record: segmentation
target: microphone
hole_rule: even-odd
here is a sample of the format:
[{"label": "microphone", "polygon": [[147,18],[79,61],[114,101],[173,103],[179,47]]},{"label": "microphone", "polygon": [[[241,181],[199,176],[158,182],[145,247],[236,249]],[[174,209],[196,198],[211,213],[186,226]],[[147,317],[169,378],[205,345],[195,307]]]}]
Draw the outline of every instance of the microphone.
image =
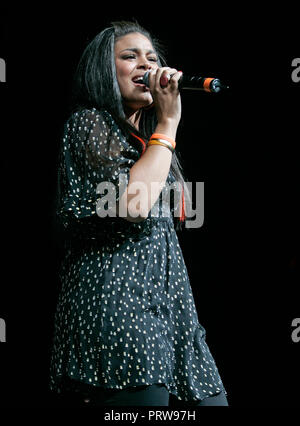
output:
[{"label": "microphone", "polygon": [[[217,93],[223,90],[229,89],[229,86],[222,84],[218,78],[208,78],[197,76],[188,76],[183,74],[179,80],[178,83],[179,90],[191,90],[204,91],[210,93]],[[167,87],[169,79],[164,75],[160,78],[160,83],[162,87]],[[143,75],[143,84],[149,87],[149,70]]]}]

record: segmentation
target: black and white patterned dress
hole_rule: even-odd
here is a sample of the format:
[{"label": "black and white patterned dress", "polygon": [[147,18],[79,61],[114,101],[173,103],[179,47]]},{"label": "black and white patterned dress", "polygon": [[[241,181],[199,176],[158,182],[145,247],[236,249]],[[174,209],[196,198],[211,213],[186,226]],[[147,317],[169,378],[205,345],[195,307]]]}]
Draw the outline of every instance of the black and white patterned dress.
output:
[{"label": "black and white patterned dress", "polygon": [[[109,112],[85,109],[72,115],[66,124],[59,165],[59,204],[57,215],[64,230],[65,254],[60,273],[61,287],[55,317],[50,373],[50,389],[61,393],[65,377],[96,387],[100,386],[109,389],[123,389],[128,387],[158,383],[165,384],[170,393],[185,401],[201,400],[225,390],[213,358],[205,341],[205,330],[199,323],[188,274],[176,233],[172,216],[165,206],[159,209],[158,217],[150,216],[140,223],[132,223],[121,217],[100,218],[96,211],[97,202],[101,197],[96,192],[97,185],[103,181],[112,182],[116,188],[116,199],[120,196],[118,188],[119,174],[125,176],[128,184],[130,167],[141,157],[141,148],[130,145]],[[173,183],[171,171],[166,182]]]}]

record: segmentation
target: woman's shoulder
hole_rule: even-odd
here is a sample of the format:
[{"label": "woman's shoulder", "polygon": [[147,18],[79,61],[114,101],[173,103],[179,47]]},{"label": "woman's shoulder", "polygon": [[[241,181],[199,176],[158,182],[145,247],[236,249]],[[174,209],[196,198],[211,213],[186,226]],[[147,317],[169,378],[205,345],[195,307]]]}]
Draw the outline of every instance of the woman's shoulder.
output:
[{"label": "woman's shoulder", "polygon": [[86,125],[93,124],[97,122],[101,123],[107,126],[115,126],[116,123],[111,113],[107,110],[103,108],[99,109],[94,107],[92,108],[82,108],[72,112],[67,122],[69,123],[73,122],[80,123]]}]

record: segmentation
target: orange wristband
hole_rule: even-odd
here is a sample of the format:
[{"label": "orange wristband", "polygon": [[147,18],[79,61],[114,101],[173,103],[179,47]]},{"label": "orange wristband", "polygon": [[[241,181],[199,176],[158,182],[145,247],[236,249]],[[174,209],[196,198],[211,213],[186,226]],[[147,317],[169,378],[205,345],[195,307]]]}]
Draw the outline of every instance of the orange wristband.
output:
[{"label": "orange wristband", "polygon": [[176,145],[176,144],[175,140],[174,140],[163,134],[155,133],[150,137],[150,141],[152,139],[164,139],[171,143],[174,149],[175,149]]}]

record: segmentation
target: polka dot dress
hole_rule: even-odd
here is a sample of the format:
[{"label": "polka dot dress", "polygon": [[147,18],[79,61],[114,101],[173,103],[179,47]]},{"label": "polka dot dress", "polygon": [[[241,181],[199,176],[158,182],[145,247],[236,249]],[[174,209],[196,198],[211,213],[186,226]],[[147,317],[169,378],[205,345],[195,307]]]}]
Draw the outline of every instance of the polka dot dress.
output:
[{"label": "polka dot dress", "polygon": [[[214,360],[205,341],[205,330],[199,323],[188,275],[175,229],[170,206],[165,203],[157,208],[158,213],[136,224],[121,217],[98,217],[97,207],[102,195],[96,192],[97,184],[105,181],[111,183],[116,189],[115,195],[117,201],[122,193],[118,186],[120,174],[128,184],[130,168],[141,156],[142,147],[129,144],[109,112],[87,109],[73,114],[66,123],[59,165],[59,199],[57,215],[63,230],[65,245],[65,253],[60,272],[61,289],[56,307],[50,373],[50,389],[59,393],[63,390],[65,377],[95,387],[99,386],[109,389],[123,389],[128,387],[159,383],[164,383],[170,392],[183,401],[196,401],[225,391]],[[171,184],[174,179],[170,171],[167,182]]]}]

